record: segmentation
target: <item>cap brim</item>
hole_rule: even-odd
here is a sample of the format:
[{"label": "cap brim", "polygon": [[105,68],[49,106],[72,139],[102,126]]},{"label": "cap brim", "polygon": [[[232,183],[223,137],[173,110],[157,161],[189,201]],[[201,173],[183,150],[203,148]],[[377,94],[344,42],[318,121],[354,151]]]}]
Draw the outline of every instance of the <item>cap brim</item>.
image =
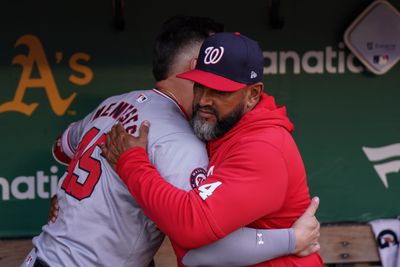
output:
[{"label": "cap brim", "polygon": [[239,90],[247,86],[247,84],[239,83],[223,77],[215,74],[203,71],[197,69],[193,69],[193,70],[182,73],[177,75],[178,78],[180,78],[193,81],[200,84],[213,89],[220,91],[231,92]]}]

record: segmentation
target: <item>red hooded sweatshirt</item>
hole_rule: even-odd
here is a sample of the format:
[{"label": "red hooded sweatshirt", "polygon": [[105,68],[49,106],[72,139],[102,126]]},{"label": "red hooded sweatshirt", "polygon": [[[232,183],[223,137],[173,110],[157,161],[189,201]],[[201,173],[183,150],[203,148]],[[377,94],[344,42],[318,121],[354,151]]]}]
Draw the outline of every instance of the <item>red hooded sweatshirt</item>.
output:
[{"label": "red hooded sweatshirt", "polygon": [[[119,159],[116,170],[144,211],[171,240],[180,264],[184,254],[190,249],[206,245],[223,237],[240,227],[247,226],[257,228],[290,228],[294,221],[303,213],[310,203],[310,199],[304,166],[296,145],[290,133],[293,131],[293,126],[287,117],[285,107],[277,107],[273,98],[263,93],[261,100],[253,110],[245,114],[231,130],[222,137],[207,144],[210,158],[208,177],[198,187],[188,192],[176,188],[163,179],[149,161],[145,150],[137,147],[126,151]],[[275,267],[302,266],[306,267],[323,266],[321,257],[316,253],[306,257],[286,256],[256,265]]]}]

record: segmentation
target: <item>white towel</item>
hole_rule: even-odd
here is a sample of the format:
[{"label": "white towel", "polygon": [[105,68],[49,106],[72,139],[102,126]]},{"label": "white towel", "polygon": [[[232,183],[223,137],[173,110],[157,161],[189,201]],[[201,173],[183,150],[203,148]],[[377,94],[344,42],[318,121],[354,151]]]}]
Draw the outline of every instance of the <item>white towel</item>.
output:
[{"label": "white towel", "polygon": [[377,243],[380,257],[381,259],[382,267],[400,267],[400,250],[399,246],[400,228],[400,219],[378,219],[368,222],[372,227]]}]

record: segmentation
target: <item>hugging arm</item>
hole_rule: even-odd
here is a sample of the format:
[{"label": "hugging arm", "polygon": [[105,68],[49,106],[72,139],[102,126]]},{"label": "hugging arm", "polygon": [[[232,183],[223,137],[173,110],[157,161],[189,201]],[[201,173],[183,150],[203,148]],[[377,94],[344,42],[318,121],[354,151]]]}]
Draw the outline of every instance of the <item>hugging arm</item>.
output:
[{"label": "hugging arm", "polygon": [[293,228],[285,229],[256,229],[244,227],[239,229],[227,236],[215,242],[197,249],[193,249],[186,253],[181,263],[193,267],[200,266],[245,266],[252,265],[285,255],[292,254],[303,257],[320,250],[318,240],[320,234],[319,229],[320,225],[315,216],[319,203],[319,198],[313,198],[310,205],[303,215],[294,223]]}]

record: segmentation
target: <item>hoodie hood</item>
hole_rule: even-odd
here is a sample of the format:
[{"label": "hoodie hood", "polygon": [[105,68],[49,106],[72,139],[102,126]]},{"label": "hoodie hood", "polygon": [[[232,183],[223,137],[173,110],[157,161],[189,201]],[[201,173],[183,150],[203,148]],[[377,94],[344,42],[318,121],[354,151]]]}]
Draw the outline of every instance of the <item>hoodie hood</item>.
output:
[{"label": "hoodie hood", "polygon": [[262,92],[260,101],[253,109],[245,114],[234,127],[223,136],[215,140],[208,142],[208,149],[209,155],[212,155],[215,150],[224,142],[236,136],[245,136],[247,132],[253,132],[253,131],[272,126],[277,126],[282,127],[291,133],[294,129],[294,126],[291,122],[287,116],[286,107],[284,106],[278,106],[276,105],[274,97],[270,96]]}]

